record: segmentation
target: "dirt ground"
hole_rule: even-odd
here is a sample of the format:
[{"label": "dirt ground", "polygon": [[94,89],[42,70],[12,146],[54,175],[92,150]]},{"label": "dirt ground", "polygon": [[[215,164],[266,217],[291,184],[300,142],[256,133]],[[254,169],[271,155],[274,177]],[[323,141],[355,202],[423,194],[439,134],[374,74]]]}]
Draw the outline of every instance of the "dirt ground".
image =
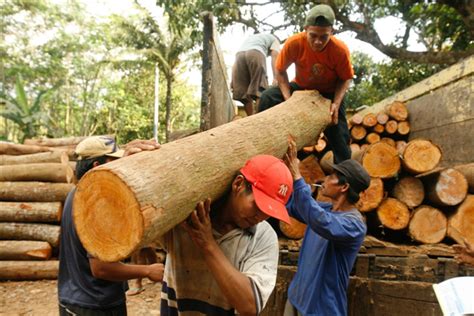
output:
[{"label": "dirt ground", "polygon": [[[5,282],[0,282],[0,316],[9,315],[58,315],[57,286],[57,281],[28,281],[16,282],[9,281]],[[160,315],[159,302],[161,287],[160,283],[155,284],[145,279],[143,285],[146,290],[135,296],[128,296],[127,301],[128,315],[134,316],[137,315]]]}]

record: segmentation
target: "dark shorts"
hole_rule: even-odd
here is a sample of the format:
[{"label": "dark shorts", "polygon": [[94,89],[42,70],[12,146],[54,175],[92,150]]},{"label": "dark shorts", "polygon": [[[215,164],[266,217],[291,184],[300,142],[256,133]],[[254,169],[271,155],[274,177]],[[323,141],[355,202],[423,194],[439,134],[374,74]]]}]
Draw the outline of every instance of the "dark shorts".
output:
[{"label": "dark shorts", "polygon": [[266,59],[264,55],[257,50],[250,50],[237,53],[235,62],[232,69],[232,79],[231,86],[233,94],[233,99],[244,102],[250,98],[253,99],[260,97],[261,92],[268,87],[268,82],[266,72]]},{"label": "dark shorts", "polygon": [[127,312],[126,303],[121,304],[121,305],[107,309],[94,309],[84,308],[72,305],[64,304],[59,304],[59,315],[62,316],[76,316],[74,315],[83,316],[126,316]]}]

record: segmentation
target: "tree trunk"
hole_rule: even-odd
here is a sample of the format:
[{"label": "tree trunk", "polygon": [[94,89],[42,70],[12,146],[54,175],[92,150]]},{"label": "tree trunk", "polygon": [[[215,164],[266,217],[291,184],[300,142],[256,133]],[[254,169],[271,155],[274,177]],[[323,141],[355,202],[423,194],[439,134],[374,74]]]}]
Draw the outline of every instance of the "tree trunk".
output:
[{"label": "tree trunk", "polygon": [[426,244],[440,243],[445,238],[447,230],[447,217],[438,209],[426,205],[422,205],[414,210],[409,225],[409,236],[416,241]]},{"label": "tree trunk", "polygon": [[386,133],[391,135],[397,132],[398,128],[398,122],[394,120],[389,120],[385,125],[385,131]]},{"label": "tree trunk", "polygon": [[461,165],[460,165],[453,167],[464,175],[468,183],[469,188],[469,192],[474,194],[474,162],[472,163]]},{"label": "tree trunk", "polygon": [[[45,146],[52,147],[63,146],[76,145],[82,141],[83,140],[89,137],[90,136],[81,136],[77,137],[73,137],[55,138],[47,138],[45,137],[37,139],[26,139],[24,142],[25,145],[32,145]],[[113,135],[102,135],[108,137],[115,138],[115,136]]]},{"label": "tree trunk", "polygon": [[280,229],[283,234],[287,237],[291,239],[299,239],[303,238],[307,227],[307,225],[299,221],[292,217],[290,217],[290,224],[280,221],[279,224]]},{"label": "tree trunk", "polygon": [[359,211],[363,212],[367,212],[377,208],[380,204],[384,198],[385,193],[384,190],[384,186],[383,181],[379,178],[371,178],[370,185],[366,190],[360,193],[360,198],[356,205]]},{"label": "tree trunk", "polygon": [[27,241],[5,240],[0,240],[0,260],[47,260],[51,257],[52,249],[48,242],[40,241]]},{"label": "tree trunk", "polygon": [[353,159],[358,160],[365,168],[371,177],[380,178],[384,179],[393,177],[397,175],[400,169],[400,165],[401,165],[399,156],[395,148],[383,142],[379,142],[370,145],[363,151],[355,153]]},{"label": "tree trunk", "polygon": [[374,133],[369,133],[366,137],[366,141],[368,144],[372,144],[377,142],[381,139],[379,134],[372,132]]},{"label": "tree trunk", "polygon": [[367,128],[373,127],[377,124],[377,120],[376,115],[372,113],[369,113],[365,115],[363,119],[362,125]]},{"label": "tree trunk", "polygon": [[11,143],[0,143],[0,154],[5,155],[17,155],[32,154],[42,152],[47,152],[52,150],[48,147],[32,145],[15,144]]},{"label": "tree trunk", "polygon": [[466,179],[463,174],[455,169],[448,168],[422,178],[426,185],[427,196],[429,200],[437,205],[444,206],[454,206],[462,202],[466,196],[468,191],[468,184]]},{"label": "tree trunk", "polygon": [[351,130],[351,136],[355,141],[359,141],[363,139],[366,136],[367,132],[365,128],[361,125],[355,125],[357,126],[353,126]]},{"label": "tree trunk", "polygon": [[465,239],[470,245],[474,245],[474,195],[468,195],[464,201],[458,207],[455,214],[450,217],[448,223],[448,228],[447,235],[453,239],[460,244],[464,244]]},{"label": "tree trunk", "polygon": [[408,226],[410,218],[410,212],[407,206],[402,202],[396,199],[392,198],[386,198],[380,205],[377,209],[377,216],[380,222],[383,226],[393,230],[400,230],[405,228]]},{"label": "tree trunk", "polygon": [[387,105],[385,108],[385,113],[389,115],[391,118],[397,121],[403,121],[407,119],[408,117],[408,110],[406,106],[403,102],[396,101]]},{"label": "tree trunk", "polygon": [[0,202],[0,221],[5,222],[59,222],[61,218],[62,208],[61,202]]},{"label": "tree trunk", "polygon": [[385,128],[385,126],[381,124],[377,124],[373,127],[373,131],[376,133],[381,134],[384,132]]},{"label": "tree trunk", "polygon": [[7,240],[29,240],[46,241],[52,246],[56,248],[59,244],[60,226],[55,225],[41,224],[19,223],[14,223],[9,222],[5,223],[0,223],[0,239]]},{"label": "tree trunk", "polygon": [[58,201],[61,202],[65,201],[67,194],[74,188],[74,184],[60,183],[30,182],[0,182],[0,201],[7,201],[30,202],[54,202]]},{"label": "tree trunk", "polygon": [[48,152],[32,154],[24,155],[0,155],[0,165],[16,165],[20,164],[41,163],[66,163],[70,160],[66,152],[58,151],[51,151],[53,152]]},{"label": "tree trunk", "polygon": [[403,121],[398,123],[397,131],[399,135],[405,136],[408,135],[411,129],[410,124],[408,121]]},{"label": "tree trunk", "polygon": [[0,280],[32,280],[53,279],[57,279],[58,272],[59,268],[59,261],[55,260],[48,261],[0,261]]},{"label": "tree trunk", "polygon": [[298,148],[317,138],[330,121],[329,111],[330,101],[313,91],[296,91],[290,99],[268,110],[162,146],[158,151],[140,153],[93,169],[82,178],[78,186],[74,201],[75,205],[74,219],[77,231],[83,244],[90,254],[104,261],[117,261],[128,256],[139,247],[149,243],[185,219],[194,208],[197,202],[208,197],[215,199],[225,193],[236,173],[248,159],[257,154],[270,154],[282,158],[287,149],[287,138],[290,133],[296,137]]},{"label": "tree trunk", "polygon": [[68,164],[56,163],[33,163],[31,164],[25,164],[0,166],[0,181],[32,181],[51,182],[72,183],[74,172]]},{"label": "tree trunk", "polygon": [[377,122],[382,125],[384,125],[388,122],[389,118],[389,116],[385,113],[381,112],[383,113],[378,113],[377,116]]},{"label": "tree trunk", "polygon": [[409,142],[406,146],[402,156],[402,161],[404,169],[413,174],[418,174],[427,172],[432,170],[439,164],[442,155],[439,147],[430,141],[422,139],[414,139]]},{"label": "tree trunk", "polygon": [[392,192],[392,195],[397,199],[404,202],[408,207],[413,208],[417,207],[423,202],[425,195],[423,183],[420,179],[410,176],[405,176],[396,183]]}]

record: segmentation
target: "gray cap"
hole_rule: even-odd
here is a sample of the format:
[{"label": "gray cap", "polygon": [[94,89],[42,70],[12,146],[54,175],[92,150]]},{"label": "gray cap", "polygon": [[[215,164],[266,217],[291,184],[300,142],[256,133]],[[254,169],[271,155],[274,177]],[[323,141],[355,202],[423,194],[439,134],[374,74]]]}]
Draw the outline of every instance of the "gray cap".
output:
[{"label": "gray cap", "polygon": [[[335,20],[335,14],[333,10],[329,5],[322,4],[314,6],[310,11],[309,11],[305,20],[305,22],[304,26],[331,26],[334,24]],[[318,17],[323,17],[325,21],[324,22],[326,23],[319,23],[320,20],[317,21]]]},{"label": "gray cap", "polygon": [[348,159],[341,162],[337,164],[333,164],[332,166],[335,171],[337,171],[345,176],[351,188],[357,193],[359,193],[365,190],[369,187],[371,178],[363,166],[357,161],[352,159]]}]

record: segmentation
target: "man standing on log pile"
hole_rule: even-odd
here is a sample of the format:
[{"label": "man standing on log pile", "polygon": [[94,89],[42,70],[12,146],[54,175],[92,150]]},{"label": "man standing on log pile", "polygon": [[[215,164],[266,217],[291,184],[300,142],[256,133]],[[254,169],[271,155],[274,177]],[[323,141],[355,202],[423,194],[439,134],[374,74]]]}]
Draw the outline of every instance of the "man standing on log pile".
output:
[{"label": "man standing on log pile", "polygon": [[266,66],[266,57],[271,55],[271,62],[274,79],[276,74],[275,65],[277,56],[280,50],[280,44],[278,39],[272,34],[253,34],[245,40],[237,52],[235,62],[232,69],[232,79],[231,86],[233,94],[233,99],[241,101],[248,116],[254,114],[254,101],[255,99],[258,107],[258,100],[262,91],[268,87],[268,82]]},{"label": "man standing on log pile", "polygon": [[347,315],[347,291],[349,280],[349,276],[366,233],[366,225],[364,219],[355,206],[359,198],[359,193],[368,188],[370,181],[370,177],[364,168],[355,160],[346,160],[338,164],[333,165],[334,172],[325,178],[321,188],[323,195],[331,199],[332,203],[317,202],[312,198],[311,191],[299,172],[295,141],[289,141],[289,147],[285,159],[294,179],[294,192],[290,201],[287,206],[291,216],[308,225],[305,233],[298,260],[298,269],[288,289],[288,298],[284,312],[284,316],[303,315]]},{"label": "man standing on log pile", "polygon": [[[345,43],[333,37],[333,25],[335,21],[335,13],[329,5],[320,4],[312,8],[307,15],[304,27],[305,31],[292,36],[288,38],[278,56],[276,64],[278,87],[271,87],[262,93],[259,106],[259,113],[288,99],[295,90],[317,90],[325,97],[332,101],[330,108],[332,123],[324,132],[328,139],[328,143],[333,151],[335,164],[352,157],[349,145],[350,136],[345,115],[344,96],[349,86],[354,74],[350,59],[350,53]],[[294,81],[289,82],[287,71],[288,67],[294,63],[296,68],[296,75]]]},{"label": "man standing on log pile", "polygon": [[[118,262],[113,263],[103,262],[90,256],[81,244],[74,225],[72,204],[75,192],[74,188],[68,195],[64,206],[61,223],[58,286],[59,312],[60,316],[71,315],[127,315],[125,292],[128,287],[126,281],[130,279],[146,277],[153,281],[162,281],[164,266],[160,264],[144,265],[129,265]],[[85,173],[91,169],[124,156],[146,150],[153,150],[160,147],[155,141],[133,141],[128,144],[124,151],[118,149],[113,139],[104,136],[88,137],[76,146],[76,153],[79,157],[76,168],[76,175],[79,180]]]},{"label": "man standing on log pile", "polygon": [[199,314],[214,315],[256,315],[261,312],[274,288],[276,281],[279,248],[276,233],[265,220],[271,216],[289,223],[289,217],[285,206],[292,192],[292,178],[288,169],[281,160],[269,155],[259,155],[249,159],[232,182],[228,192],[211,204],[210,199],[199,203],[187,220],[163,236],[161,241],[167,253],[161,300],[161,315]]}]

